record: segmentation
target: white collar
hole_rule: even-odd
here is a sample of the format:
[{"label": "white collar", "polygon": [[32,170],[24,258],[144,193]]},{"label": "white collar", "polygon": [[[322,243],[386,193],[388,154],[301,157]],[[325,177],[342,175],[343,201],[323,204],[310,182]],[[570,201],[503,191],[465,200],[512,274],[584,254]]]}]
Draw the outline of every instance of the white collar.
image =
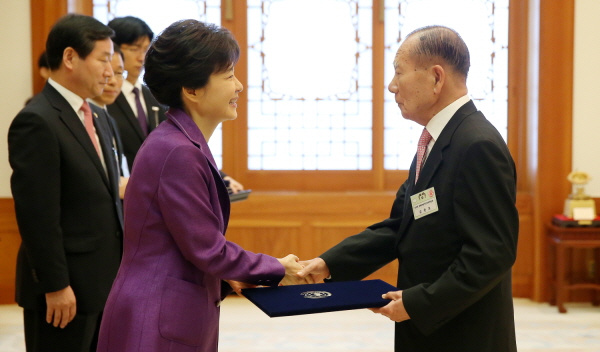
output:
[{"label": "white collar", "polygon": [[60,93],[65,99],[77,114],[79,115],[79,111],[84,101],[81,97],[66,88],[51,78],[49,78],[48,83]]},{"label": "white collar", "polygon": [[139,91],[142,92],[142,86],[140,81],[138,80],[133,84],[126,80],[124,80],[123,83],[122,90],[129,93],[134,94],[133,91],[134,88],[138,88]]},{"label": "white collar", "polygon": [[433,141],[437,140],[442,131],[452,117],[456,113],[458,109],[471,100],[468,95],[464,95],[453,102],[447,106],[439,112],[430,120],[426,126],[427,131],[431,134]]}]

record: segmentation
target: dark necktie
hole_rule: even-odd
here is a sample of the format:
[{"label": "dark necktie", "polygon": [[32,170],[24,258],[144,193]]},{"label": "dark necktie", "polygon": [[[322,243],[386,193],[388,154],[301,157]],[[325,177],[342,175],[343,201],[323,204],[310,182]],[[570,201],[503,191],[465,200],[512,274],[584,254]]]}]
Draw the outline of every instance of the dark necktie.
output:
[{"label": "dark necktie", "polygon": [[140,92],[138,88],[134,87],[133,91],[135,95],[135,99],[138,117],[138,121],[145,137],[148,133],[148,127],[146,114],[141,103],[139,96]]},{"label": "dark necktie", "polygon": [[415,184],[417,182],[424,159],[426,153],[427,147],[432,138],[432,137],[425,127],[418,142],[416,171]]},{"label": "dark necktie", "polygon": [[82,106],[81,106],[80,110],[84,112],[84,125],[87,132],[99,156],[100,156],[100,151],[94,127],[92,114],[91,109],[87,101],[84,101]]}]

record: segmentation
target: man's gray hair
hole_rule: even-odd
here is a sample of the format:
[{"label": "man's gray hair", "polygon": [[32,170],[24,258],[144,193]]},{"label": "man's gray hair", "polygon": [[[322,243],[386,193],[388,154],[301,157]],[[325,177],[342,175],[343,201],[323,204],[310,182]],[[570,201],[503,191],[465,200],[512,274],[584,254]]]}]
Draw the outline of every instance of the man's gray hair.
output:
[{"label": "man's gray hair", "polygon": [[406,39],[412,36],[418,36],[418,40],[412,49],[410,53],[418,62],[423,63],[435,58],[441,58],[458,72],[466,78],[470,67],[470,58],[469,51],[465,43],[459,34],[452,29],[444,26],[427,26],[416,29],[407,35]]}]

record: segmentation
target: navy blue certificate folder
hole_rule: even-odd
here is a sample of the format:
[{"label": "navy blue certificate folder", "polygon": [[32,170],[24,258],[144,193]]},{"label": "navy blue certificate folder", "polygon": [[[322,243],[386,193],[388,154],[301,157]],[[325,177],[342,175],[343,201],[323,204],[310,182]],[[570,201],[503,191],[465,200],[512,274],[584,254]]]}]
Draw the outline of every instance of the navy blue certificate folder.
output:
[{"label": "navy blue certificate folder", "polygon": [[269,316],[274,317],[298,315],[367,308],[375,308],[387,305],[390,301],[381,297],[385,293],[399,289],[381,280],[366,280],[364,281],[351,281],[301,285],[271,287],[251,288],[242,290],[243,295]]}]

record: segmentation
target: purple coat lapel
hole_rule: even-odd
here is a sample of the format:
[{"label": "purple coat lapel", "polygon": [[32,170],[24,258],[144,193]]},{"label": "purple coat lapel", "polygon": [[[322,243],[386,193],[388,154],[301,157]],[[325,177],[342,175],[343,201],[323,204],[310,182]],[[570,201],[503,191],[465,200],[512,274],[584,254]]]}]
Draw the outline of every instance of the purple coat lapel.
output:
[{"label": "purple coat lapel", "polygon": [[230,214],[230,205],[229,194],[225,185],[221,177],[209,147],[201,131],[191,118],[184,111],[174,108],[170,108],[166,114],[168,119],[172,121],[190,141],[200,149],[208,161],[217,187],[220,205],[222,210],[224,228],[220,230],[225,234]]}]

